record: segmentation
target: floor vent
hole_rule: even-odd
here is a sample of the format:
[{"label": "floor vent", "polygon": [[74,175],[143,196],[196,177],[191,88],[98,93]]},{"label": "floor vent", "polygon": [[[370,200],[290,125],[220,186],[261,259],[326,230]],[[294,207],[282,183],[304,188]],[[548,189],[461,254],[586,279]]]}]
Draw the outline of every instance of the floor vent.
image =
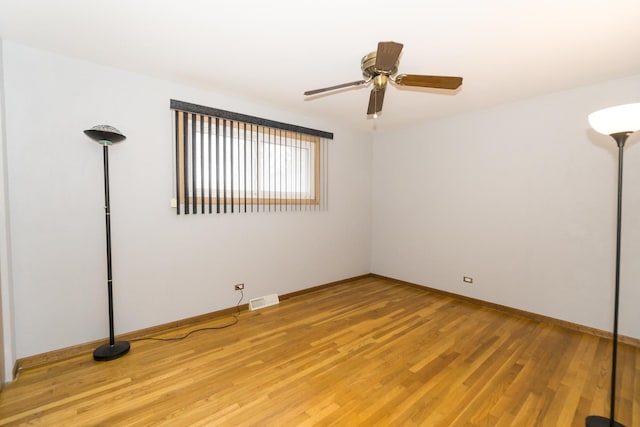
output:
[{"label": "floor vent", "polygon": [[262,297],[254,298],[249,300],[249,310],[253,311],[259,309],[279,304],[279,299],[277,294],[271,294]]}]

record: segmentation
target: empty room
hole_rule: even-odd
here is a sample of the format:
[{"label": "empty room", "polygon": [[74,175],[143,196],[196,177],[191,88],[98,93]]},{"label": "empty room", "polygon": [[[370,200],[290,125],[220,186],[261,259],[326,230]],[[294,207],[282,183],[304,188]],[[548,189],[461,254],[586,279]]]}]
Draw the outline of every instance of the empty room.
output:
[{"label": "empty room", "polygon": [[0,425],[85,426],[640,426],[640,107],[640,3],[636,0],[490,1],[302,1],[0,0]]}]

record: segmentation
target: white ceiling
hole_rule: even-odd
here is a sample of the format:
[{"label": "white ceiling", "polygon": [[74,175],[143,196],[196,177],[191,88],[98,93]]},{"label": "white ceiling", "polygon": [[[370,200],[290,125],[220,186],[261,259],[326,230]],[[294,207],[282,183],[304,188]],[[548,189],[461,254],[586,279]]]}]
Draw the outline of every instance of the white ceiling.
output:
[{"label": "white ceiling", "polygon": [[461,90],[450,94],[430,90],[388,87],[383,113],[375,122],[376,129],[386,129],[556,91],[640,73],[640,0],[268,0],[0,0],[0,38],[182,83],[229,92],[280,108],[336,121],[365,130],[374,129],[374,120],[365,116],[370,86],[344,90],[311,99],[304,98],[303,91],[361,79],[360,57],[376,49],[378,41],[396,41],[404,44],[399,73],[452,75],[465,77]]}]

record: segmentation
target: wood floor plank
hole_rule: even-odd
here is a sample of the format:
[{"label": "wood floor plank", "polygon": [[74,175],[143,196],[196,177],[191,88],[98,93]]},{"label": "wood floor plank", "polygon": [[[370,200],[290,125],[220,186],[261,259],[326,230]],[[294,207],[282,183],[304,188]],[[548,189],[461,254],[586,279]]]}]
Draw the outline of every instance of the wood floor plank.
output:
[{"label": "wood floor plank", "polygon": [[[236,325],[223,329],[198,332],[179,342],[135,341],[129,354],[112,362],[94,362],[89,354],[24,370],[17,381],[7,385],[0,395],[0,425],[255,426],[482,426],[583,426],[586,415],[608,415],[611,344],[606,339],[519,317],[376,277],[365,277],[283,300],[279,305],[253,312],[242,311]],[[628,426],[640,425],[640,348],[620,345],[617,420]],[[197,326],[163,332],[162,337],[179,337]],[[200,327],[219,326],[230,322],[229,317],[205,321]]]}]

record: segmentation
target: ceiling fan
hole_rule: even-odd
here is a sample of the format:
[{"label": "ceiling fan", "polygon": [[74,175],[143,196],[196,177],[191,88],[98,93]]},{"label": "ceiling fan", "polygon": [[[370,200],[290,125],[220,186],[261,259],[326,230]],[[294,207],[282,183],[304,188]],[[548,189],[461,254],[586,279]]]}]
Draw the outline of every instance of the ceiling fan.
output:
[{"label": "ceiling fan", "polygon": [[396,75],[398,69],[399,57],[404,44],[393,42],[378,42],[378,48],[376,52],[372,52],[362,58],[361,63],[362,73],[365,79],[304,92],[305,96],[315,95],[320,93],[355,86],[365,85],[373,81],[374,86],[371,91],[366,115],[373,115],[375,119],[382,108],[387,82],[390,81],[399,86],[422,87],[455,90],[462,84],[462,77],[404,74]]}]

